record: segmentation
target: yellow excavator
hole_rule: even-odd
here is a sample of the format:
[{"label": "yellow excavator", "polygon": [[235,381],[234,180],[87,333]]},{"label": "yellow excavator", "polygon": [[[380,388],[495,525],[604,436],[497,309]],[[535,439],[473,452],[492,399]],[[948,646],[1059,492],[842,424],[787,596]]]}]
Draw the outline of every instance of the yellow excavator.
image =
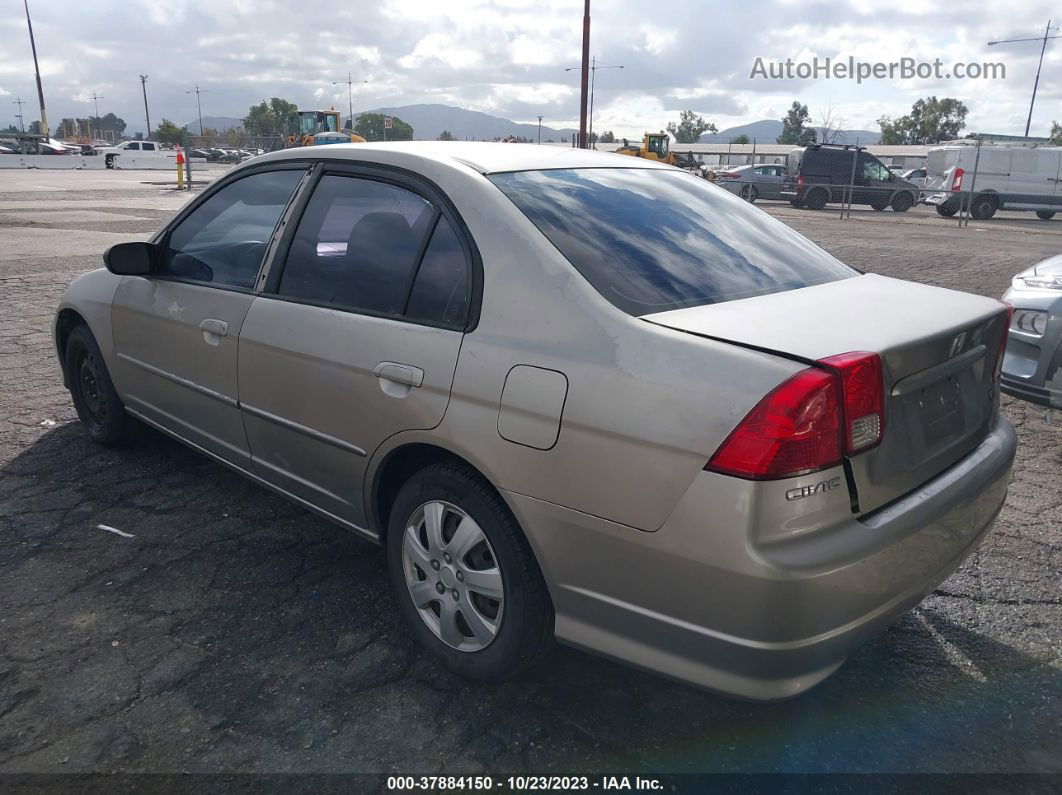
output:
[{"label": "yellow excavator", "polygon": [[326,143],[362,143],[366,140],[352,131],[342,129],[340,114],[334,107],[328,110],[308,110],[296,111],[289,120],[289,128],[285,143],[285,148],[291,148]]},{"label": "yellow excavator", "polygon": [[670,136],[666,133],[647,133],[644,136],[640,147],[626,142],[622,146],[615,150],[616,153],[653,160],[677,167],[688,168],[696,164],[691,155],[687,158],[669,150]]}]

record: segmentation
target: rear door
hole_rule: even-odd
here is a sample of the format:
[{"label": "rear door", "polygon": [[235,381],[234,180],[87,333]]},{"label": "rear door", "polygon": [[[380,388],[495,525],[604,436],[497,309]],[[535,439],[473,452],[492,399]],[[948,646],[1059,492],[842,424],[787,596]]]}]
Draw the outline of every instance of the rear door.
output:
[{"label": "rear door", "polygon": [[236,359],[239,330],[253,299],[259,269],[276,224],[306,169],[285,168],[248,174],[219,188],[188,212],[161,238],[162,257],[155,274],[149,277],[124,276],[112,303],[112,327],[116,359],[115,379],[126,405],[134,412],[226,460],[247,467],[249,455],[238,403]]},{"label": "rear door", "polygon": [[368,457],[388,437],[404,430],[433,428],[443,419],[472,300],[472,248],[457,218],[441,196],[417,182],[386,171],[337,170],[323,173],[288,240],[282,268],[273,267],[265,293],[252,304],[240,333],[239,378],[241,404],[255,471],[287,492],[344,521],[364,527],[363,481]]}]

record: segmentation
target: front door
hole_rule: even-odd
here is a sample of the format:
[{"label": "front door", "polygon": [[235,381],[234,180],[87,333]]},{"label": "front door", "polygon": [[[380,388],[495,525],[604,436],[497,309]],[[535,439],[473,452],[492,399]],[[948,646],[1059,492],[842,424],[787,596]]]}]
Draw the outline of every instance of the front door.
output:
[{"label": "front door", "polygon": [[113,300],[112,325],[116,359],[115,381],[128,409],[192,443],[231,462],[248,466],[249,453],[238,405],[236,360],[239,332],[251,303],[262,259],[279,218],[304,171],[291,169],[250,174],[217,190],[183,218],[162,238],[159,263],[152,277],[124,276]]},{"label": "front door", "polygon": [[270,274],[268,291],[253,302],[240,334],[239,378],[241,406],[256,473],[293,495],[342,520],[363,528],[367,523],[362,489],[368,458],[387,437],[404,430],[433,428],[444,418],[471,301],[471,248],[440,203],[412,183],[397,183],[341,172],[322,175],[298,224],[279,275]]}]

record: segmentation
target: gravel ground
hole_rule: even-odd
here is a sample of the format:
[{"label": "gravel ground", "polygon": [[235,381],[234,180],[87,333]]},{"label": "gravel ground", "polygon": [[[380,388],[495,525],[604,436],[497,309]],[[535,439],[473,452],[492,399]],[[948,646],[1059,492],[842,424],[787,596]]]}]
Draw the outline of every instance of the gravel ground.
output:
[{"label": "gravel ground", "polygon": [[[74,275],[97,266],[107,244],[150,234],[185,198],[118,171],[95,174],[8,172],[0,186],[0,710],[0,772],[492,772],[840,772],[1062,772],[1062,417],[1052,427],[1035,408],[1007,399],[1003,410],[1019,430],[1020,446],[1009,497],[999,521],[979,551],[928,600],[855,655],[826,683],[794,701],[767,705],[728,700],[561,647],[518,682],[469,686],[435,666],[403,632],[388,592],[381,552],[152,431],[121,452],[96,448],[80,431],[53,357],[49,322],[63,287]],[[1001,296],[1014,272],[1062,248],[1062,236],[923,224],[882,223],[769,208],[840,258],[863,269],[993,296]],[[134,535],[128,539],[95,528],[102,523]]]}]

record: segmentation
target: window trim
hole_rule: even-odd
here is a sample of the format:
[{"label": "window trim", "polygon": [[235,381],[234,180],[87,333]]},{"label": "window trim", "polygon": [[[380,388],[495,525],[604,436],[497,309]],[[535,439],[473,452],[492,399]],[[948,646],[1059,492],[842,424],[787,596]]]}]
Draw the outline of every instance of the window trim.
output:
[{"label": "window trim", "polygon": [[[477,327],[480,315],[483,275],[481,257],[470,232],[448,196],[434,183],[420,175],[401,168],[359,161],[321,160],[290,216],[265,273],[260,295],[267,298],[353,314],[397,321],[412,325],[469,333]],[[406,295],[401,313],[385,313],[361,308],[279,294],[279,287],[292,243],[313,194],[325,176],[341,176],[391,184],[420,196],[434,208],[435,215],[420,245],[406,288]],[[451,225],[465,253],[467,280],[467,314],[463,324],[442,323],[411,318],[406,313],[416,277],[419,273],[427,249],[440,219],[445,217]]]},{"label": "window trim", "polygon": [[213,183],[200,194],[193,202],[189,202],[168,224],[151,238],[150,242],[164,252],[173,231],[191,215],[217,193],[242,179],[259,174],[295,170],[305,171],[303,176],[293,189],[292,194],[277,220],[266,246],[251,288],[179,277],[156,273],[161,261],[156,263],[152,273],[147,278],[176,283],[209,287],[215,289],[251,295],[260,293],[266,265],[275,254],[278,231],[282,229],[294,205],[306,190],[308,178],[313,173],[313,162],[306,159],[279,163],[264,163],[239,171]]}]

